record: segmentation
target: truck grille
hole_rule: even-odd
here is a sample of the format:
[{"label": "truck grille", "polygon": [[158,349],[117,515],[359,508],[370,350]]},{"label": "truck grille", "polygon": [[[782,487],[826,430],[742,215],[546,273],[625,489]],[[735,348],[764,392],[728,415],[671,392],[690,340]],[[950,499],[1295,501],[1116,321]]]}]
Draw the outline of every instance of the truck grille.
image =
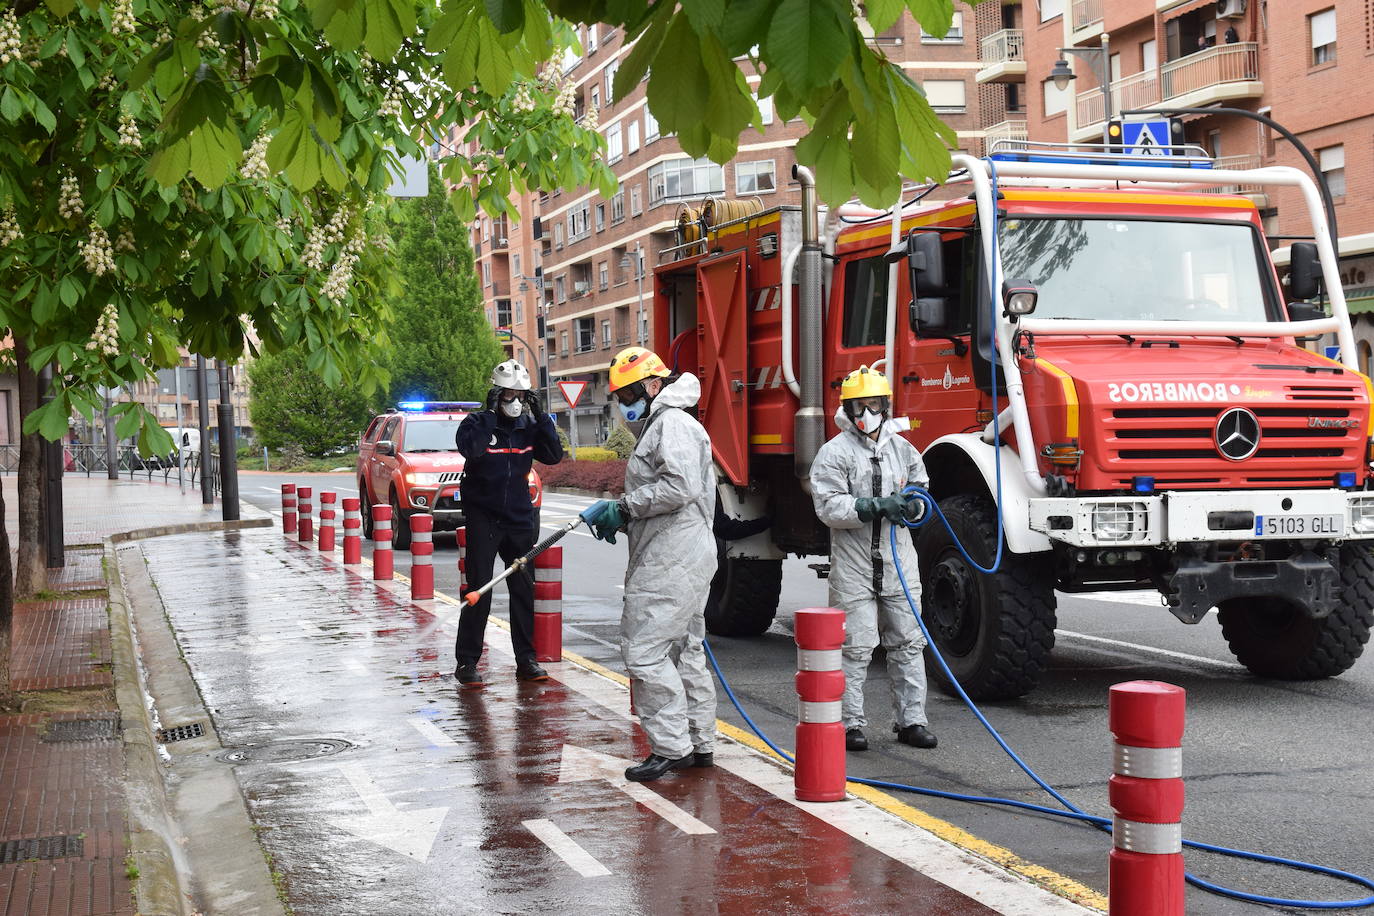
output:
[{"label": "truck grille", "polygon": [[[1230,485],[1255,487],[1329,485],[1335,468],[1359,465],[1366,448],[1361,388],[1346,386],[1284,384],[1284,401],[1249,406],[1262,425],[1259,449],[1245,461],[1231,462],[1217,453],[1213,432],[1221,414],[1235,405],[1225,404],[1170,407],[1123,407],[1111,409],[1103,417],[1103,469],[1118,486],[1129,486],[1134,475],[1154,476],[1157,488],[1198,488]],[[1312,427],[1309,419],[1360,420],[1355,428]]]}]

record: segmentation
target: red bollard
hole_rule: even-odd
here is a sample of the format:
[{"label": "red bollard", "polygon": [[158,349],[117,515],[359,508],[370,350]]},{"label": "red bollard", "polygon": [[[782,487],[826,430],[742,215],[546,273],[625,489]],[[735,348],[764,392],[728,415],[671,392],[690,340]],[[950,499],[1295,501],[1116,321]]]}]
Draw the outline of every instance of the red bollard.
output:
[{"label": "red bollard", "polygon": [[837,801],[845,798],[846,769],[845,731],[841,716],[841,701],[844,689],[844,676],[841,667],[841,650],[845,637],[845,616],[843,611],[831,608],[808,608],[795,613],[795,638],[798,648],[798,670],[795,680],[799,701],[799,723],[796,729],[796,758],[794,774],[794,793],[798,799],[806,801]]},{"label": "red bollard", "polygon": [[434,593],[433,546],[432,538],[433,524],[433,516],[425,513],[416,513],[410,516],[411,544],[411,600],[433,599]]},{"label": "red bollard", "polygon": [[1181,816],[1184,804],[1181,744],[1185,721],[1185,690],[1174,685],[1153,681],[1134,681],[1111,686],[1109,694],[1109,727],[1114,737],[1113,772],[1109,782],[1109,800],[1113,810],[1113,848],[1109,854],[1109,916],[1183,916],[1185,909],[1185,869],[1182,851]]},{"label": "red bollard", "polygon": [[361,527],[360,498],[347,498],[342,499],[343,513],[343,535],[342,539],[343,561],[344,565],[356,565],[361,563]]},{"label": "red bollard", "polygon": [[337,493],[325,490],[320,492],[320,523],[318,535],[318,549],[322,552],[332,552],[336,545],[336,509]]},{"label": "red bollard", "polygon": [[312,488],[306,487],[299,487],[297,491],[299,499],[299,513],[297,529],[298,541],[308,544],[314,541],[313,521]]},{"label": "red bollard", "polygon": [[388,504],[376,504],[371,507],[374,533],[373,568],[373,580],[392,580],[394,571],[392,540],[392,507]]},{"label": "red bollard", "polygon": [[466,595],[469,590],[467,583],[466,566],[466,557],[467,535],[465,527],[461,527],[456,530],[456,537],[458,556],[459,588],[458,595]]},{"label": "red bollard", "polygon": [[561,628],[562,600],[562,577],[563,549],[560,545],[549,548],[534,558],[534,623],[533,642],[536,653],[536,660],[542,662],[555,662],[561,660],[562,650]]},{"label": "red bollard", "polygon": [[297,529],[297,508],[296,485],[291,483],[282,483],[281,488],[282,510],[282,521],[283,533],[287,535],[294,534]]}]

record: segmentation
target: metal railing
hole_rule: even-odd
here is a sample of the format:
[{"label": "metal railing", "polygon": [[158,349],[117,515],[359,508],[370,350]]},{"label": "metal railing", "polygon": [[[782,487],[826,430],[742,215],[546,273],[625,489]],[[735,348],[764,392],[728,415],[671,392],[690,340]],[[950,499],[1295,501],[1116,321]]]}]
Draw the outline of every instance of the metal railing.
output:
[{"label": "metal railing", "polygon": [[1022,29],[1003,29],[987,36],[980,43],[980,59],[982,63],[987,64],[1011,61],[1019,61],[1024,59],[1024,34]]},{"label": "metal railing", "polygon": [[[1248,170],[1257,169],[1262,166],[1261,157],[1257,154],[1216,157],[1213,162],[1215,169],[1234,170]],[[1267,193],[1263,186],[1251,184],[1208,187],[1201,189],[1211,193],[1261,195]]]},{"label": "metal railing", "polygon": [[1258,46],[1253,41],[1219,45],[1164,64],[1161,68],[1161,87],[1163,100],[1175,99],[1188,93],[1229,82],[1255,81],[1259,79],[1259,65]]},{"label": "metal railing", "polygon": [[1026,141],[1028,137],[1027,121],[1023,119],[1009,119],[985,128],[985,142],[990,146],[995,141],[1001,140],[1006,141]]},{"label": "metal railing", "polygon": [[[135,446],[122,445],[117,448],[115,461],[118,476],[133,479],[142,477],[152,482],[155,475],[165,482],[175,481],[177,470],[177,457],[140,457]],[[108,472],[107,451],[105,445],[69,444],[64,447],[64,474],[68,476],[105,476]],[[188,451],[182,469],[187,486],[198,486],[202,464],[199,451]],[[2,445],[0,449],[0,474],[17,474],[20,447],[16,445]],[[212,483],[212,493],[219,494],[219,452],[212,448],[208,468]]]},{"label": "metal railing", "polygon": [[1071,12],[1073,30],[1077,31],[1103,19],[1105,4],[1104,0],[1073,0]]}]

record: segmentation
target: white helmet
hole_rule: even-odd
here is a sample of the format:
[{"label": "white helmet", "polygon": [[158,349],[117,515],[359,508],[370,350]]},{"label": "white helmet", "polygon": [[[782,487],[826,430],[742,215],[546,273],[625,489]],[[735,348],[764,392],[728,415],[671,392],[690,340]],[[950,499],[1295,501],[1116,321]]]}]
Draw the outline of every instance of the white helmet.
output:
[{"label": "white helmet", "polygon": [[531,378],[525,367],[514,359],[510,359],[498,364],[494,369],[489,383],[494,387],[514,390],[527,391],[532,389]]}]

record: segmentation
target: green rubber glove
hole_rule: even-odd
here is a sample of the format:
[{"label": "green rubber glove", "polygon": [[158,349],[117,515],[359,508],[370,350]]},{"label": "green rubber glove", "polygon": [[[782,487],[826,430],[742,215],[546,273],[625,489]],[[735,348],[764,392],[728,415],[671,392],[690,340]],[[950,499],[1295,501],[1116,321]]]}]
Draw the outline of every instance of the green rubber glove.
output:
[{"label": "green rubber glove", "polygon": [[861,522],[869,522],[880,516],[884,517],[891,521],[896,522],[902,519],[906,501],[903,497],[895,495],[880,497],[863,497],[856,499],[855,504],[856,513]]}]

